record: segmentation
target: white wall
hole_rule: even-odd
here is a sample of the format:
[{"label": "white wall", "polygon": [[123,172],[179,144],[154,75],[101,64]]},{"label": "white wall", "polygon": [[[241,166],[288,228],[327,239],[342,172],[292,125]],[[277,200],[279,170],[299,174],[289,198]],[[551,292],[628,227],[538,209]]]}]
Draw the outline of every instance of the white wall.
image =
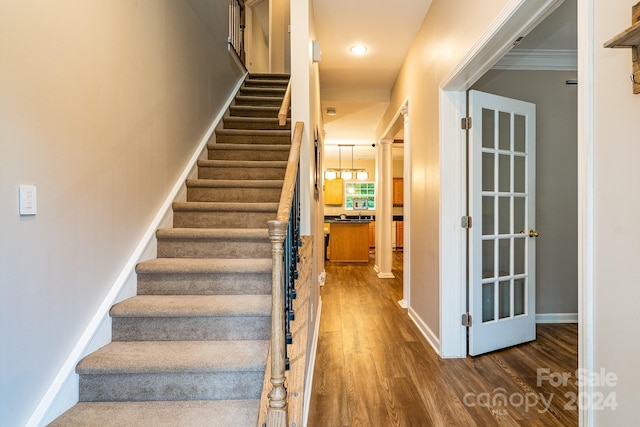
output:
[{"label": "white wall", "polygon": [[[579,16],[585,21],[589,16],[594,21],[593,39],[585,32],[581,33],[581,47],[591,44],[593,51],[593,76],[586,72],[581,76],[587,110],[593,105],[593,115],[580,123],[583,132],[579,141],[587,151],[592,140],[593,182],[593,259],[586,258],[586,269],[593,268],[593,312],[594,336],[584,336],[586,348],[593,346],[593,369],[597,373],[600,369],[618,376],[616,387],[595,387],[594,392],[608,394],[614,392],[618,405],[616,410],[594,410],[596,425],[605,426],[637,425],[638,419],[637,411],[640,400],[640,371],[637,364],[640,359],[640,342],[636,319],[637,304],[640,299],[640,271],[637,266],[640,252],[640,232],[633,220],[633,213],[640,211],[640,200],[635,189],[640,181],[640,169],[637,162],[640,157],[640,138],[637,127],[640,110],[640,95],[633,95],[629,78],[631,71],[631,54],[629,49],[605,49],[602,44],[627,28],[631,22],[631,7],[636,1],[579,0]],[[582,51],[581,60],[588,64],[589,51]],[[589,282],[584,280],[583,284],[589,292]]]},{"label": "white wall", "polygon": [[[224,104],[240,74],[234,70],[233,60],[227,52],[227,4],[223,2],[158,0],[116,0],[93,2],[74,0],[54,3],[40,0],[25,2],[4,2],[0,3],[0,206],[0,367],[0,426],[22,426],[27,422],[104,299],[220,107]],[[38,215],[29,218],[18,216],[18,184],[36,184],[38,191]],[[198,17],[196,10],[207,15]]]},{"label": "white wall", "polygon": [[409,99],[411,153],[405,153],[405,162],[410,162],[411,172],[411,210],[404,215],[411,218],[410,261],[411,293],[410,297],[411,309],[435,346],[439,346],[440,314],[439,267],[440,211],[440,188],[439,117],[439,88],[444,79],[462,59],[507,3],[507,0],[488,0],[480,2],[469,2],[462,0],[434,0],[420,29],[410,49],[392,90],[390,105],[378,127],[379,138],[393,121],[401,106]]}]

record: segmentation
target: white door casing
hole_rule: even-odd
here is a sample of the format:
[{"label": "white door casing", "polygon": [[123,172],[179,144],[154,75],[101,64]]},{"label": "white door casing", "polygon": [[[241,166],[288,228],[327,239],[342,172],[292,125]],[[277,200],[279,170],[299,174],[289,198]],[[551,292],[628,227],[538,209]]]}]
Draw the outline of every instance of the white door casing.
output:
[{"label": "white door casing", "polygon": [[472,321],[469,336],[469,355],[478,355],[535,339],[535,212],[535,104],[475,91],[469,91],[469,108],[472,120],[472,128],[469,134],[469,209],[472,220],[469,249],[469,310]]}]

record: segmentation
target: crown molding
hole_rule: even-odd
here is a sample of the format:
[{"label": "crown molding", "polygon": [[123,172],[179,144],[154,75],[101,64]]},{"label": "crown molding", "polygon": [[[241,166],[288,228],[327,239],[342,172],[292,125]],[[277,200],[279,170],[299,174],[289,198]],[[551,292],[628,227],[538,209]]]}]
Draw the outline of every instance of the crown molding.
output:
[{"label": "crown molding", "polygon": [[577,50],[565,49],[514,49],[509,52],[499,61],[493,67],[493,69],[500,70],[540,70],[563,71],[573,71],[577,70]]}]

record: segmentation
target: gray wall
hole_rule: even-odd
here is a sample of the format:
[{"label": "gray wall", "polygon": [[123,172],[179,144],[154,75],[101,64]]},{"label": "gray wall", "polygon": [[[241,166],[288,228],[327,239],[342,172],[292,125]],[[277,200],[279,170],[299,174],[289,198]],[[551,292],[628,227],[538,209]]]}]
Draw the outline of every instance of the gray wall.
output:
[{"label": "gray wall", "polygon": [[577,313],[578,309],[577,170],[577,93],[576,86],[565,85],[566,80],[576,78],[576,72],[556,71],[505,71],[491,70],[476,83],[473,89],[530,102],[536,104],[537,125],[536,202],[536,227],[540,234],[537,241],[536,290],[536,313]]},{"label": "gray wall", "polygon": [[[63,2],[29,1],[0,2],[0,370],[0,426],[25,426],[109,292],[218,111],[224,105],[240,75],[227,51],[227,2],[156,0],[67,0]],[[35,184],[38,191],[38,215],[27,218],[18,216],[18,184]]]}]

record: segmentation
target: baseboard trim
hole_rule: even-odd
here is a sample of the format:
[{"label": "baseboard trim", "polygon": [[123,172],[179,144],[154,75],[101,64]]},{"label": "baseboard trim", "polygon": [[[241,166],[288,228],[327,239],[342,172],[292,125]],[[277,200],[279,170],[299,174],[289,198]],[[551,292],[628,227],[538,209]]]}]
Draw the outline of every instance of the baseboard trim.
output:
[{"label": "baseboard trim", "polygon": [[440,343],[439,339],[428,326],[415,311],[413,308],[409,307],[408,312],[409,316],[438,356],[440,356]]},{"label": "baseboard trim", "polygon": [[[132,278],[136,278],[135,267],[139,262],[145,260],[145,255],[151,247],[155,247],[156,231],[165,220],[170,211],[172,204],[184,190],[185,182],[216,128],[221,121],[245,79],[247,72],[240,78],[228,99],[205,133],[184,170],[176,182],[172,190],[160,208],[106,296],[47,391],[41,400],[25,427],[37,427],[52,421],[71,406],[54,407],[55,402],[78,402],[79,391],[78,376],[75,372],[76,365],[83,357],[94,349],[106,344],[111,340],[110,330],[105,343],[105,333],[100,333],[101,327],[106,324],[110,325],[109,309],[115,304],[128,296],[122,294]],[[71,398],[71,393],[75,394],[75,398]],[[60,395],[63,391],[65,396]]]},{"label": "baseboard trim", "polygon": [[536,315],[536,323],[544,324],[553,323],[578,323],[578,313],[540,313]]},{"label": "baseboard trim", "polygon": [[318,341],[319,337],[319,329],[322,311],[322,299],[319,297],[317,313],[316,314],[316,320],[313,337],[312,338],[312,345],[307,366],[305,387],[303,419],[303,427],[307,427],[312,388]]}]

